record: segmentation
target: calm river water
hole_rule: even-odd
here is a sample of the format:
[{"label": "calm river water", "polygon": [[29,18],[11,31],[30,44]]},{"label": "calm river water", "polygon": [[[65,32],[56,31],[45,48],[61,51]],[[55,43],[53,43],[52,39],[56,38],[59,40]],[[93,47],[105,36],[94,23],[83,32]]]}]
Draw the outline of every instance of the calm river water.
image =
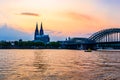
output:
[{"label": "calm river water", "polygon": [[120,53],[119,51],[105,52],[101,52],[95,51],[91,52],[87,52],[76,50],[51,50],[47,49],[45,50],[0,50],[0,80],[120,80]]}]

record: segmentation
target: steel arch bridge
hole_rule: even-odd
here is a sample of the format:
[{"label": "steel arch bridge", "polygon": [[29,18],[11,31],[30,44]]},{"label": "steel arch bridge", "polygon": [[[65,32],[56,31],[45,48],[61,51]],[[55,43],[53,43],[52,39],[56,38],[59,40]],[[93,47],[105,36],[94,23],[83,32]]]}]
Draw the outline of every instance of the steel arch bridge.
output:
[{"label": "steel arch bridge", "polygon": [[120,28],[113,28],[109,29],[106,29],[99,31],[95,33],[91,36],[88,38],[90,39],[96,42],[96,43],[109,42],[120,42]]},{"label": "steel arch bridge", "polygon": [[99,49],[120,49],[120,28],[112,28],[108,29],[105,29],[97,32],[93,34],[93,35],[88,38],[72,38],[69,40],[61,42],[63,48],[72,49],[85,49],[83,50],[90,49],[96,50]]}]

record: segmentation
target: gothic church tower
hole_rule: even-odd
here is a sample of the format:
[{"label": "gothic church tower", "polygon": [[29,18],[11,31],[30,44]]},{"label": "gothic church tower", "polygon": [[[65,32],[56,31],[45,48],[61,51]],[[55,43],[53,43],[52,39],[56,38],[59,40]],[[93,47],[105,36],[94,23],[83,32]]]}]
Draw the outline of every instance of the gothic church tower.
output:
[{"label": "gothic church tower", "polygon": [[37,35],[39,35],[38,27],[38,23],[36,23],[36,27],[34,36],[34,40],[37,40]]},{"label": "gothic church tower", "polygon": [[41,42],[46,43],[50,42],[50,40],[49,35],[45,35],[44,32],[42,23],[41,22],[40,30],[38,30],[38,23],[36,23],[36,27],[34,37],[34,41],[37,42]]},{"label": "gothic church tower", "polygon": [[43,27],[41,22],[40,34],[40,35],[44,35],[44,32]]}]

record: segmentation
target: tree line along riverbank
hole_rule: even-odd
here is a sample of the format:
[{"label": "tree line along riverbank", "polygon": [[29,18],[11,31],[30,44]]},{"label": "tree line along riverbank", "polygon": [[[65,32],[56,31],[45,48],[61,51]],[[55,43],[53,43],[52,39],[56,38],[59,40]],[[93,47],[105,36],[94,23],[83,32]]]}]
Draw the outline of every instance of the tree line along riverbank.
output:
[{"label": "tree line along riverbank", "polygon": [[57,49],[61,47],[59,46],[61,46],[59,42],[53,42],[45,43],[41,42],[27,41],[7,41],[9,42],[5,41],[1,41],[0,44],[0,49]]}]

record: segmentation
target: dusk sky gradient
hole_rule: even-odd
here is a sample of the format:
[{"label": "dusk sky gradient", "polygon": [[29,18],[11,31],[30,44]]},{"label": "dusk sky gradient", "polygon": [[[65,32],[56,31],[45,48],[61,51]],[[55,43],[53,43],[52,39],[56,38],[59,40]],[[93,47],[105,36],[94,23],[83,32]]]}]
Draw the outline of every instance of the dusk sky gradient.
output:
[{"label": "dusk sky gradient", "polygon": [[[23,33],[30,34],[30,35],[34,33],[36,22],[40,23],[43,22],[44,29],[47,35],[48,34],[49,34],[52,40],[63,40],[67,37],[88,37],[93,33],[103,29],[110,28],[120,28],[120,0],[0,0],[0,27],[4,27],[2,25],[6,24],[13,29],[16,30],[22,31]],[[23,39],[27,39],[24,37],[23,35]],[[8,39],[6,36],[6,40]],[[4,33],[7,34],[7,32]],[[33,38],[30,39],[33,40]]]}]

